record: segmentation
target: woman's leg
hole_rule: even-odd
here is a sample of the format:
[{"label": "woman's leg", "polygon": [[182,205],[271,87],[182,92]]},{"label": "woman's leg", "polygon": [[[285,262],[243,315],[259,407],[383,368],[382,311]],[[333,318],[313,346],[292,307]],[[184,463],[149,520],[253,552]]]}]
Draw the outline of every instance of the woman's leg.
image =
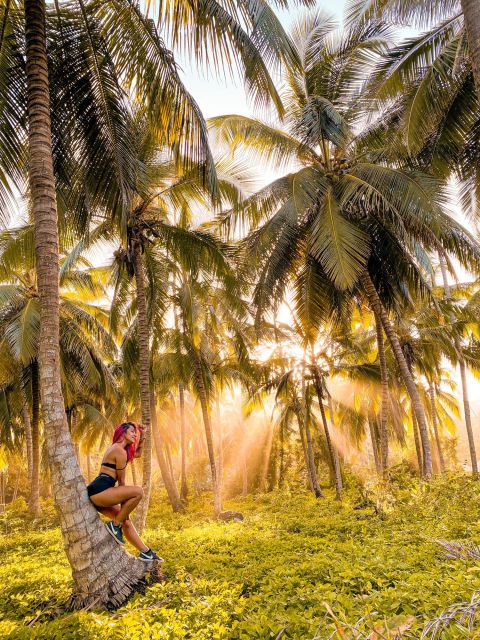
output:
[{"label": "woman's leg", "polygon": [[[141,539],[133,523],[129,518],[123,522],[123,532],[129,543],[140,551],[147,551],[149,548]],[[100,508],[101,513],[115,521],[115,520],[120,512],[121,506]]]},{"label": "woman's leg", "polygon": [[143,491],[142,487],[134,486],[116,486],[91,496],[90,499],[97,507],[111,507],[120,503],[121,507],[117,515],[114,519],[114,524],[122,524],[126,520],[128,516],[143,498]]}]

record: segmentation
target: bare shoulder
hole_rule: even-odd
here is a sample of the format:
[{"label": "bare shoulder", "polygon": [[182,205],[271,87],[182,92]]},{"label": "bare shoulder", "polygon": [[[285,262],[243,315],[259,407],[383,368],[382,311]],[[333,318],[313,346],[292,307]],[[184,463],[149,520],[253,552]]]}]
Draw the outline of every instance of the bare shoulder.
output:
[{"label": "bare shoulder", "polygon": [[120,460],[126,460],[127,456],[126,450],[125,449],[122,445],[115,443],[112,447],[112,453],[114,453],[115,457]]}]

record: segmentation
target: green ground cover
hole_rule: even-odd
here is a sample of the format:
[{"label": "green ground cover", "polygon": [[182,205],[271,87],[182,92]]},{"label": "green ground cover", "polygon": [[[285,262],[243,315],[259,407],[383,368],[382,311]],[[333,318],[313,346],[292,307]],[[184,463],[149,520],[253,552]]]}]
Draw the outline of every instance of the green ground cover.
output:
[{"label": "green ground cover", "polygon": [[468,599],[480,586],[480,561],[447,559],[435,538],[480,542],[478,507],[480,503],[480,483],[465,478],[455,478],[421,486],[411,480],[387,494],[377,491],[369,497],[385,509],[381,513],[352,486],[342,504],[329,497],[317,502],[311,495],[279,493],[250,497],[227,504],[245,514],[245,523],[218,523],[209,518],[210,506],[206,501],[193,501],[186,515],[172,515],[159,497],[155,497],[145,538],[167,559],[165,570],[168,580],[134,596],[127,605],[115,612],[62,612],[71,587],[69,572],[51,507],[41,519],[33,522],[25,518],[20,501],[0,521],[0,638],[20,640],[35,638],[44,640],[82,638],[86,640],[213,639],[277,638],[298,638],[327,637],[337,629],[337,635],[353,636],[344,620],[352,624],[364,617],[358,628],[369,630],[376,626],[378,640],[388,636],[386,628],[410,623],[409,633],[418,635],[425,621],[437,615],[446,605]]}]

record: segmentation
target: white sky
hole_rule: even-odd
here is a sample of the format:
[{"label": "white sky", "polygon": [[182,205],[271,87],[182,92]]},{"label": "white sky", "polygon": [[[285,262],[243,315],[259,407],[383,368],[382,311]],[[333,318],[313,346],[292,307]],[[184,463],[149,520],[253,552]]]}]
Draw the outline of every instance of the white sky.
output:
[{"label": "white sky", "polygon": [[[219,115],[237,114],[250,116],[255,115],[247,100],[241,81],[236,85],[232,82],[227,82],[211,77],[207,78],[193,65],[184,60],[179,63],[183,71],[184,80],[187,87],[199,104],[205,117],[208,118]],[[339,22],[342,18],[346,0],[318,0],[317,6],[329,13],[338,17]],[[297,15],[306,9],[295,7],[290,11],[276,11],[285,27],[287,28]]]}]

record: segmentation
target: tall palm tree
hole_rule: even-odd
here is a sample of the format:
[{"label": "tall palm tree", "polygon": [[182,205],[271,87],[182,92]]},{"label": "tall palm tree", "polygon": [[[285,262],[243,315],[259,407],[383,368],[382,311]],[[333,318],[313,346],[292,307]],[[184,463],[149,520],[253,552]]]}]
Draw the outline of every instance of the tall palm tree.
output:
[{"label": "tall palm tree", "polygon": [[441,188],[435,180],[420,172],[388,165],[376,147],[369,147],[361,136],[354,137],[350,131],[362,110],[362,83],[376,55],[383,51],[382,27],[356,26],[337,39],[321,14],[310,14],[294,27],[294,39],[303,65],[301,70],[289,69],[286,75],[287,132],[257,120],[236,116],[217,118],[211,122],[221,139],[235,147],[240,145],[279,167],[295,162],[299,169],[278,179],[223,216],[218,222],[228,229],[239,220],[250,226],[251,232],[243,244],[243,250],[250,260],[257,259],[258,274],[254,297],[259,313],[282,298],[289,283],[296,287],[297,307],[310,323],[316,323],[334,313],[341,313],[353,290],[362,291],[370,307],[380,319],[402,375],[420,431],[426,458],[426,475],[432,472],[427,422],[418,391],[388,314],[388,308],[394,308],[410,287],[427,291],[424,270],[429,261],[426,251],[442,246],[444,251],[453,253],[465,264],[478,260],[478,245],[471,235],[441,209]]},{"label": "tall palm tree", "polygon": [[[112,99],[120,78],[139,95],[158,131],[180,152],[193,147],[198,151],[197,159],[204,162],[206,179],[213,185],[214,172],[209,159],[203,122],[197,106],[183,87],[171,54],[162,43],[153,21],[147,20],[134,2],[113,3],[79,2],[79,6],[57,5],[50,26],[55,31],[51,53],[58,52],[57,65],[48,59],[45,2],[33,0],[25,3],[23,12],[13,1],[2,2],[1,61],[0,79],[2,94],[9,96],[2,104],[1,119],[7,126],[1,140],[0,161],[2,169],[13,181],[2,180],[1,206],[4,215],[10,184],[17,184],[22,172],[26,139],[29,147],[29,187],[35,231],[41,318],[41,334],[39,354],[41,396],[50,466],[63,531],[68,532],[74,512],[83,514],[75,520],[78,535],[67,540],[66,551],[74,572],[76,603],[81,605],[93,595],[103,591],[105,602],[120,603],[147,569],[121,554],[104,535],[93,509],[88,502],[63,413],[59,370],[58,263],[58,205],[61,213],[71,194],[84,192],[90,178],[96,178],[95,199],[111,204],[122,200],[128,187],[128,140],[118,137],[113,124],[121,122],[122,109]],[[230,35],[227,39],[246,69],[254,93],[260,97],[270,96],[269,76],[258,48],[229,12],[215,12],[206,19],[202,11],[202,24],[228,23]],[[224,31],[212,29],[214,46],[225,42]],[[21,33],[25,28],[25,65],[16,63],[21,59]],[[264,50],[278,52],[280,46],[270,47],[268,34],[261,39]],[[57,201],[55,173],[59,187],[67,185],[64,198]],[[88,546],[92,560],[86,570],[82,559]],[[50,91],[54,74],[63,90]],[[107,556],[113,561],[109,570],[103,559]],[[57,145],[52,147],[52,122]],[[211,40],[203,43],[210,52]],[[55,110],[51,113],[51,98],[55,103]],[[64,153],[53,154],[63,146]],[[119,180],[111,181],[112,173]],[[71,172],[72,164],[79,168]]]}]

